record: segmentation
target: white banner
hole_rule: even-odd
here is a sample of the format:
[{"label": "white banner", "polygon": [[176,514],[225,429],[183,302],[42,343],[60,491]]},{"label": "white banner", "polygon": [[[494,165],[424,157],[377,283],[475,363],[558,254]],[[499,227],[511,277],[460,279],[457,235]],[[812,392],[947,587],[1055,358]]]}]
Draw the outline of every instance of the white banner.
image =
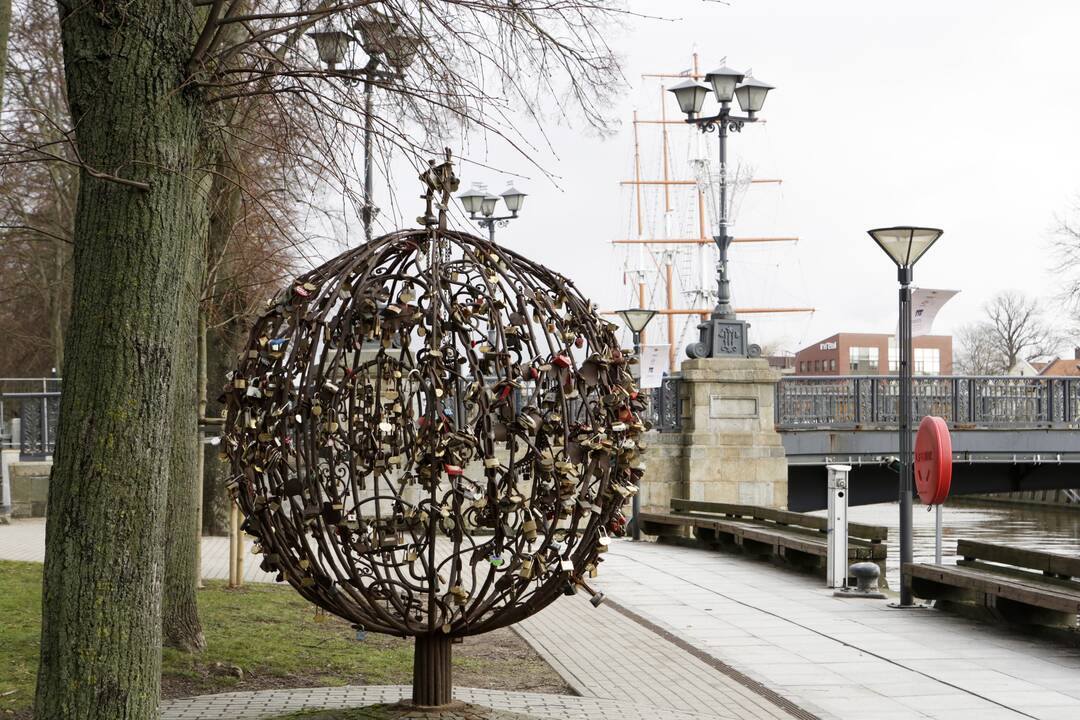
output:
[{"label": "white banner", "polygon": [[960,291],[938,289],[914,288],[912,295],[912,337],[932,334],[932,327],[937,315],[945,304],[955,296]]},{"label": "white banner", "polygon": [[669,361],[668,344],[661,345],[642,345],[639,362],[640,381],[639,387],[644,389],[659,387],[664,375],[669,369]]}]

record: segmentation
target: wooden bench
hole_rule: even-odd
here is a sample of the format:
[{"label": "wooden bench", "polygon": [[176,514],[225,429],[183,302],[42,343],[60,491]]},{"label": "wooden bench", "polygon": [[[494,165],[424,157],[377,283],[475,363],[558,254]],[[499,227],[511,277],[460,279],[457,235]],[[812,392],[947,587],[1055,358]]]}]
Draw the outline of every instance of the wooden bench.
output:
[{"label": "wooden bench", "polygon": [[916,597],[933,600],[937,606],[1015,623],[1071,627],[1075,628],[1080,614],[1080,558],[968,540],[959,540],[957,550],[957,567],[915,563],[903,566],[903,582],[907,583]]},{"label": "wooden bench", "polygon": [[[729,546],[760,557],[777,558],[801,568],[824,572],[827,553],[827,518],[757,506],[672,499],[670,512],[641,514],[642,529],[644,533],[674,540],[692,538],[698,542],[721,547]],[[848,522],[849,539],[848,548],[849,562],[869,561],[883,563],[886,556],[887,527],[877,526]]]}]

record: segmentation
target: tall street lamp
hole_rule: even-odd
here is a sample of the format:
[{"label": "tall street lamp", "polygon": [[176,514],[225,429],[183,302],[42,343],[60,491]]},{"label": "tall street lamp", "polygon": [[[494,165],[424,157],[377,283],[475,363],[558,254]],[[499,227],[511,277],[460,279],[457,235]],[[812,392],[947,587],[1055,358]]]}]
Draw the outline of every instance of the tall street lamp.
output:
[{"label": "tall street lamp", "polygon": [[913,562],[912,510],[913,500],[913,458],[911,429],[912,415],[912,335],[911,296],[912,268],[918,260],[943,233],[941,229],[904,226],[868,230],[869,234],[897,265],[899,285],[899,336],[898,341],[900,353],[899,374],[899,450],[900,470],[899,485],[900,527],[901,597],[899,607],[906,608],[914,606],[910,583],[904,581],[905,566]]},{"label": "tall street lamp", "polygon": [[[691,79],[678,84],[668,90],[674,94],[682,112],[686,114],[686,122],[697,125],[702,132],[719,132],[719,227],[714,239],[719,251],[719,262],[717,268],[717,304],[708,321],[699,325],[700,339],[687,348],[687,355],[692,358],[739,357],[756,357],[760,355],[760,347],[748,343],[748,323],[737,319],[731,300],[728,266],[728,253],[732,238],[729,232],[727,160],[727,133],[741,131],[745,123],[756,122],[766,96],[773,87],[732,68],[722,66],[706,74],[708,85]],[[721,105],[717,114],[706,117],[698,117],[710,90]],[[746,116],[733,115],[730,104],[733,96]]]},{"label": "tall street lamp", "polygon": [[[640,380],[640,348],[641,336],[648,324],[657,313],[657,310],[635,308],[617,311],[617,313],[631,331],[633,339],[633,347],[635,358],[638,358],[639,378]],[[632,502],[633,521],[632,536],[633,541],[640,541],[640,492],[633,495]]]},{"label": "tall street lamp", "polygon": [[[495,243],[495,225],[506,226],[510,220],[517,218],[526,194],[516,189],[510,183],[506,190],[499,196],[488,194],[483,184],[475,183],[471,189],[458,195],[458,199],[472,220],[476,221],[479,226],[488,230],[490,242]],[[494,215],[500,196],[510,214],[502,216]],[[479,212],[481,217],[476,217]]]},{"label": "tall street lamp", "polygon": [[[372,240],[372,223],[376,210],[372,201],[373,163],[372,145],[373,129],[372,88],[374,80],[399,80],[411,64],[420,46],[420,38],[401,30],[395,20],[372,9],[368,16],[357,21],[352,27],[362,35],[360,40],[348,32],[333,29],[307,33],[315,42],[320,61],[326,65],[328,71],[339,77],[349,86],[364,81],[364,159],[365,179],[364,183],[362,217],[366,242]],[[363,68],[338,68],[345,60],[350,45],[359,42],[369,59]],[[387,69],[381,69],[379,65],[385,65]]]}]

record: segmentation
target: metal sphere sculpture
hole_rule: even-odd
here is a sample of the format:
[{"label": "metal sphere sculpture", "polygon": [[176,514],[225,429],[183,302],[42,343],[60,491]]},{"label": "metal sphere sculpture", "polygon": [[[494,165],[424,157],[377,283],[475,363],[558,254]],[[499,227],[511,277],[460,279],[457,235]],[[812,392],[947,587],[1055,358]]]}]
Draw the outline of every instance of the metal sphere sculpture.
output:
[{"label": "metal sphere sculpture", "polygon": [[448,160],[421,175],[428,187],[425,228],[391,233],[351,250],[297,279],[277,296],[251,330],[249,345],[227,385],[224,449],[232,464],[232,489],[267,569],[315,604],[365,630],[415,638],[414,703],[427,706],[450,702],[450,641],[515,623],[580,587],[601,602],[583,578],[594,574],[611,536],[621,534],[625,519],[620,510],[640,480],[642,406],[614,330],[565,277],[474,235],[445,230],[445,206],[457,184]]}]

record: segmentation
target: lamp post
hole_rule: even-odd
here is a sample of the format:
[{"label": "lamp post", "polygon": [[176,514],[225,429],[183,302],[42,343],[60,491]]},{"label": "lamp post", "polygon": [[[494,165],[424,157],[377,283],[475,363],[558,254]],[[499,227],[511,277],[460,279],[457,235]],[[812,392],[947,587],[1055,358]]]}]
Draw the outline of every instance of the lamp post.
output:
[{"label": "lamp post", "polygon": [[915,607],[910,585],[903,580],[904,566],[913,561],[912,509],[913,501],[913,458],[911,428],[912,414],[912,337],[911,296],[912,268],[918,260],[943,233],[941,229],[906,226],[872,229],[868,233],[898,266],[899,302],[898,344],[900,353],[899,374],[899,472],[901,595],[900,604],[893,607],[907,608]]},{"label": "lamp post", "polygon": [[[731,300],[728,253],[732,238],[729,232],[727,162],[727,140],[729,132],[740,132],[745,124],[756,122],[766,96],[774,87],[726,66],[722,66],[706,74],[708,85],[691,79],[678,84],[668,90],[674,94],[682,112],[686,113],[686,122],[697,125],[702,132],[719,132],[719,197],[718,232],[713,238],[719,250],[719,262],[717,268],[717,304],[708,321],[699,325],[700,340],[687,348],[687,355],[692,358],[739,357],[756,357],[760,355],[760,347],[748,343],[748,323],[737,319]],[[706,117],[698,117],[710,90],[721,105],[717,114]],[[733,96],[746,116],[733,115],[730,104]]]},{"label": "lamp post", "polygon": [[[459,200],[471,219],[475,221],[479,226],[488,230],[489,240],[495,243],[495,230],[496,224],[504,226],[511,220],[517,218],[526,194],[516,189],[509,182],[507,189],[499,196],[488,194],[484,186],[475,182],[471,189],[458,195]],[[494,212],[501,196],[510,214],[502,216],[495,216]],[[476,217],[479,212],[481,217]]]},{"label": "lamp post", "polygon": [[[640,381],[640,346],[641,336],[647,325],[657,313],[657,310],[635,308],[617,311],[618,315],[632,332],[634,354],[638,361],[638,372]],[[632,501],[633,522],[632,537],[634,541],[640,540],[640,492],[634,494]]]},{"label": "lamp post", "polygon": [[[389,80],[400,79],[414,59],[421,41],[411,34],[400,31],[397,21],[372,9],[367,17],[357,21],[352,29],[360,31],[362,40],[343,30],[328,30],[309,32],[308,36],[314,40],[320,61],[326,64],[328,71],[340,77],[348,86],[364,82],[364,179],[362,218],[366,242],[372,240],[372,223],[376,210],[372,200],[373,166],[372,144],[373,136],[373,104],[372,92],[374,79]],[[344,62],[350,45],[359,42],[369,59],[363,68],[337,68]],[[386,65],[388,69],[380,69],[380,65]]]}]

